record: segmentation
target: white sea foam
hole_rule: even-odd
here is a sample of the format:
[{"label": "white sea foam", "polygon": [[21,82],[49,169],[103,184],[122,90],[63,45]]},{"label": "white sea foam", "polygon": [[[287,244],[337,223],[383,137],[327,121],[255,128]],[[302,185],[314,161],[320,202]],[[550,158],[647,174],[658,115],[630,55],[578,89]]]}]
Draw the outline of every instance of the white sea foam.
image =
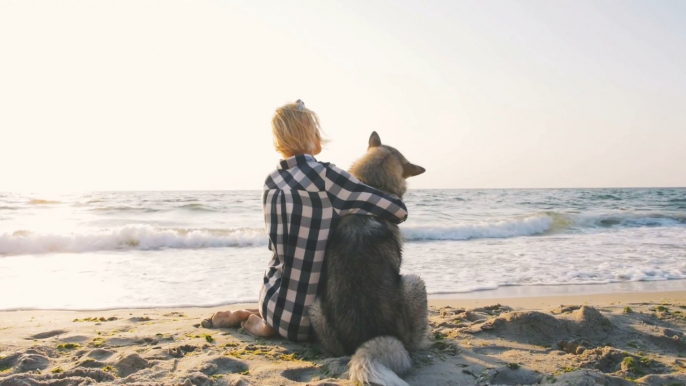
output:
[{"label": "white sea foam", "polygon": [[[255,247],[267,245],[268,239],[263,229],[246,228],[242,229],[170,229],[158,228],[148,225],[129,225],[111,229],[71,234],[56,234],[34,233],[27,231],[0,234],[0,254],[9,255],[60,252],[68,252],[72,253],[113,250],[147,250],[167,248],[174,249],[192,249],[230,247]],[[464,240],[478,238],[504,238],[540,234],[549,229],[553,222],[551,217],[542,215],[518,219],[512,219],[491,223],[442,226],[414,226],[402,227],[402,231],[408,241],[425,240]]]},{"label": "white sea foam", "polygon": [[[184,229],[160,228],[149,225],[137,224],[99,230],[91,230],[68,234],[40,233],[22,230],[0,234],[0,255],[35,254],[57,252],[66,252],[73,253],[116,250],[193,249],[230,247],[261,247],[267,245],[268,239],[263,228],[208,229]],[[554,232],[566,232],[574,229],[618,227],[671,226],[686,227],[684,219],[657,215],[644,215],[564,214],[553,212],[545,212],[529,216],[490,221],[448,224],[438,224],[402,225],[400,227],[406,241],[455,241],[490,238],[508,238],[538,235]]]},{"label": "white sea foam", "polygon": [[505,238],[541,234],[550,229],[553,224],[553,218],[547,215],[536,215],[530,217],[510,219],[494,222],[489,222],[470,224],[442,225],[402,226],[402,231],[407,240],[464,240],[482,238]]},{"label": "white sea foam", "polygon": [[53,252],[80,252],[129,249],[146,250],[166,248],[187,249],[229,247],[263,246],[267,244],[267,240],[262,229],[204,230],[170,229],[161,229],[146,225],[130,225],[119,228],[66,235],[52,234],[39,234],[23,231],[0,234],[0,254],[8,255],[46,253]]}]

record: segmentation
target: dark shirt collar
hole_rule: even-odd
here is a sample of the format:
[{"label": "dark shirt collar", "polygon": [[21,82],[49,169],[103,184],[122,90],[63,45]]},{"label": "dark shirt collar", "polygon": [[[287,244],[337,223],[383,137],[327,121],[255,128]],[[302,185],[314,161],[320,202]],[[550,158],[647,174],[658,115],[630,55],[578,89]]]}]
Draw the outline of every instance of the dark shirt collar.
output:
[{"label": "dark shirt collar", "polygon": [[301,154],[303,155],[298,155],[290,157],[284,160],[281,160],[277,166],[277,169],[282,170],[287,170],[296,166],[297,165],[302,164],[313,161],[314,162],[318,162],[312,155],[306,154]]}]

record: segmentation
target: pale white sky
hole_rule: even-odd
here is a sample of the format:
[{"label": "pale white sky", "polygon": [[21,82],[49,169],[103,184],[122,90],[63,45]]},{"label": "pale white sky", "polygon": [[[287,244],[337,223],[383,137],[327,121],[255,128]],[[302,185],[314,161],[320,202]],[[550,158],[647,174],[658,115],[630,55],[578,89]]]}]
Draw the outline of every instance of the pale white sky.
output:
[{"label": "pale white sky", "polygon": [[319,114],[331,143],[318,158],[346,168],[363,153],[372,130],[428,171],[410,182],[413,188],[600,187],[686,185],[686,1],[321,1],[0,1],[0,190],[141,190],[258,189],[279,160],[271,144],[270,120],[275,107],[299,98]]}]

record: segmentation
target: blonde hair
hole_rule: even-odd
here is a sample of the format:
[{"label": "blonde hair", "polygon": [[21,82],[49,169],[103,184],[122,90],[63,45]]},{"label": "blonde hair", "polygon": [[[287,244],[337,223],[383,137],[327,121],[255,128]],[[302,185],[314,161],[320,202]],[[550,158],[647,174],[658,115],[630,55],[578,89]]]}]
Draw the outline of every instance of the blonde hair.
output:
[{"label": "blonde hair", "polygon": [[284,156],[290,156],[308,153],[309,154],[321,149],[321,145],[327,141],[323,139],[320,126],[319,119],[316,113],[304,107],[304,103],[300,101],[299,102],[287,104],[277,109],[272,119],[272,130],[275,149]]}]

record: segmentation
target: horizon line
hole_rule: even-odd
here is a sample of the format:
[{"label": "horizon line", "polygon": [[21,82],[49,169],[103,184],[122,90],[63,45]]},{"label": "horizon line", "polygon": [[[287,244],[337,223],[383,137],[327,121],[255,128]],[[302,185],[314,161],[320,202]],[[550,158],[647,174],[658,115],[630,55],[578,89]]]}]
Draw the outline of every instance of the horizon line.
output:
[{"label": "horizon line", "polygon": [[[262,189],[136,189],[132,190],[128,189],[124,190],[90,190],[85,189],[81,190],[67,190],[50,192],[46,190],[0,190],[0,193],[78,193],[82,192],[99,193],[109,193],[113,192],[124,193],[147,192],[230,192],[243,191],[247,192],[254,191],[262,191]],[[529,187],[519,188],[515,187],[505,188],[500,187],[480,188],[408,188],[407,191],[414,190],[590,190],[613,189],[686,189],[686,186],[632,186],[630,187],[533,187]]]}]

